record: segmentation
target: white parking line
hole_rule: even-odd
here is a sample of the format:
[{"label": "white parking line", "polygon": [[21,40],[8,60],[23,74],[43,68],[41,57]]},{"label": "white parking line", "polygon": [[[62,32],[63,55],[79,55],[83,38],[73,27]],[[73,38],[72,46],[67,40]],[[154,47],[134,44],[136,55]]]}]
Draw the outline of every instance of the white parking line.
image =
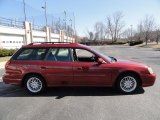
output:
[{"label": "white parking line", "polygon": [[0,62],[0,69],[4,69],[6,61],[4,62]]},{"label": "white parking line", "polygon": [[0,82],[2,82],[2,77],[0,77]]}]

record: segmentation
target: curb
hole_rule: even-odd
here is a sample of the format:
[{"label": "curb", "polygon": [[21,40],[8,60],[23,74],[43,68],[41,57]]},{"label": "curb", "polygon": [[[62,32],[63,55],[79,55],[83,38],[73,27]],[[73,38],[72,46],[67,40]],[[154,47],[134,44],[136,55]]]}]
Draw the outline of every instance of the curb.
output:
[{"label": "curb", "polygon": [[4,69],[6,62],[5,60],[4,62],[0,62],[0,69]]}]

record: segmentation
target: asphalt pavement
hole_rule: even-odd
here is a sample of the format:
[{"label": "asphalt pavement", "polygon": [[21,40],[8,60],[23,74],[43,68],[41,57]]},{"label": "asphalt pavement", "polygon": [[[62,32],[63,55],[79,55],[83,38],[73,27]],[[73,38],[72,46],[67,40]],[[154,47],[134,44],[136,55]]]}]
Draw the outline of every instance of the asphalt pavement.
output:
[{"label": "asphalt pavement", "polygon": [[[157,74],[157,78],[156,82],[154,86],[141,89],[135,94],[131,95],[124,95],[120,94],[115,90],[111,88],[100,88],[94,87],[96,88],[91,87],[83,88],[85,87],[75,88],[49,88],[47,92],[41,95],[37,96],[32,96],[27,93],[23,88],[10,85],[7,85],[0,81],[0,120],[160,120],[160,59],[160,51],[155,50],[150,48],[143,48],[115,45],[117,46],[99,46],[93,47],[110,56],[113,56],[117,58],[129,59],[142,62],[152,67]],[[0,70],[0,79],[4,71],[3,67]]]}]

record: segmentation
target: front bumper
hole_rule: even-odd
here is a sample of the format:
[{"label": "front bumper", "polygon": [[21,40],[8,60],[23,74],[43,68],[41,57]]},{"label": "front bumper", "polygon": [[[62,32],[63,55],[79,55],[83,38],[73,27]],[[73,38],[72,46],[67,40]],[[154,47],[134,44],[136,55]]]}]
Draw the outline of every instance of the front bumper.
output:
[{"label": "front bumper", "polygon": [[141,76],[142,82],[142,87],[144,87],[153,86],[155,82],[156,78],[156,74],[154,73],[152,74],[146,74]]}]

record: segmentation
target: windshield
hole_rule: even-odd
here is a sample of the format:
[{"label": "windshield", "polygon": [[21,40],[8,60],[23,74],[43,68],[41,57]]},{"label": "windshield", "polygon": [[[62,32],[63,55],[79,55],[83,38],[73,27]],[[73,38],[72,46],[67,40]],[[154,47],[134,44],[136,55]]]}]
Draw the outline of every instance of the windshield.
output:
[{"label": "windshield", "polygon": [[98,54],[107,60],[107,61],[112,62],[114,60],[112,58],[108,56],[96,49],[94,49],[90,47],[89,48],[97,54]]}]

